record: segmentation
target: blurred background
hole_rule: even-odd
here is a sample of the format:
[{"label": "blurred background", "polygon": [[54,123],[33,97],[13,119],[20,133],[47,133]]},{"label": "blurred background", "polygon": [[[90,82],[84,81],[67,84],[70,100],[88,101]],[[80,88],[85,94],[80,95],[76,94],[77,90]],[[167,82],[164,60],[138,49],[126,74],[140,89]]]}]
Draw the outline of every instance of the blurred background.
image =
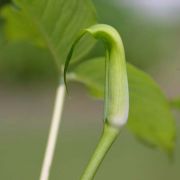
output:
[{"label": "blurred background", "polygon": [[[46,50],[35,47],[27,42],[9,43],[7,42],[2,30],[4,20],[0,18],[0,179],[5,180],[36,180],[39,176],[42,161],[52,113],[55,93],[55,89],[57,84],[57,73],[50,54]],[[106,0],[94,0],[98,15],[99,22],[103,23],[107,23],[117,28],[121,34],[125,47],[127,60],[150,74],[160,85],[169,98],[180,96],[180,48],[179,44],[180,40],[180,0],[114,0],[110,1]],[[50,179],[54,180],[58,179],[71,180],[77,180],[94,149],[99,137],[102,127],[102,114],[103,106],[102,102],[93,99],[88,96],[83,86],[76,84],[71,84],[71,98],[66,99],[63,116],[63,120],[59,135],[59,138]],[[128,180],[180,180],[179,170],[180,164],[180,122],[178,122],[180,113],[174,111],[177,121],[177,143],[174,156],[173,161],[169,160],[165,153],[159,150],[150,148],[142,144],[136,139],[125,129],[106,158],[95,179],[111,180],[117,180],[121,179]],[[95,48],[90,55],[91,56],[102,54],[101,49]],[[0,8],[10,1],[8,0],[0,0]]]}]

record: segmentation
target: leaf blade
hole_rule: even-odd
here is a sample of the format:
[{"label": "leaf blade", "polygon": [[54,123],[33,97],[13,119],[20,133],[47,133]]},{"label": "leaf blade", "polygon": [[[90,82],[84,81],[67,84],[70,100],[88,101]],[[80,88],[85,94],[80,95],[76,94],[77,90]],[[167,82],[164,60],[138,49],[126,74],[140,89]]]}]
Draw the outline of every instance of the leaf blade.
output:
[{"label": "leaf blade", "polygon": [[[159,87],[148,75],[129,64],[127,66],[130,96],[130,109],[128,123],[128,129],[137,137],[141,140],[152,146],[159,147],[169,152],[173,150],[175,142],[175,126],[174,119],[171,112],[168,102],[166,98],[162,92]],[[73,71],[69,73],[69,78],[82,83],[86,85],[90,91],[92,95],[99,98],[103,99],[104,77],[104,58],[96,58],[98,59],[89,60],[83,63],[77,67]]]},{"label": "leaf blade", "polygon": [[[18,0],[13,2],[17,5],[17,9],[9,5],[5,7],[2,11],[2,16],[6,19],[6,23],[5,30],[9,39],[14,41],[25,40],[32,41],[33,43],[43,45],[49,48],[49,49],[53,55],[56,62],[59,66],[64,62],[67,55],[69,49],[80,30],[85,28],[91,25],[96,23],[96,13],[94,8],[92,4],[89,0],[44,0]],[[79,59],[85,55],[91,49],[94,44],[94,40],[87,37],[82,40],[80,45],[79,45],[73,59]]]}]

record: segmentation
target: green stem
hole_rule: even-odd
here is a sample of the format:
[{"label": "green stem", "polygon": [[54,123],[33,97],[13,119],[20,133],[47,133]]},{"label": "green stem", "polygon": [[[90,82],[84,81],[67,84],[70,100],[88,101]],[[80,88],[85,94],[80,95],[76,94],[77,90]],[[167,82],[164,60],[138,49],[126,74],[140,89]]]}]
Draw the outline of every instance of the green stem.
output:
[{"label": "green stem", "polygon": [[106,123],[104,127],[104,129],[102,135],[94,153],[87,166],[87,167],[84,172],[82,176],[81,175],[81,180],[92,180],[94,177],[98,169],[106,154],[115,140],[119,133],[119,129],[115,128],[111,126]]}]

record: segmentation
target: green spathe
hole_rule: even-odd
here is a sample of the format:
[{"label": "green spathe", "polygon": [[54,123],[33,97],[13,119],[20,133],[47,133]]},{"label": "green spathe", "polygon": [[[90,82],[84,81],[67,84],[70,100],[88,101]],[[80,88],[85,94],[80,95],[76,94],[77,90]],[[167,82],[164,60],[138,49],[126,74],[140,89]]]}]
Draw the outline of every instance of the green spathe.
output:
[{"label": "green spathe", "polygon": [[77,39],[73,45],[67,58],[67,60],[65,64],[65,68],[64,73],[65,81],[66,83],[66,74],[69,63],[72,56],[73,51],[76,45],[82,37],[87,32],[89,33],[97,39],[99,39],[103,40],[106,47],[106,63],[105,67],[106,71],[105,86],[105,98],[104,118],[111,126],[118,127],[122,127],[127,121],[128,117],[129,103],[129,99],[128,84],[126,68],[125,56],[123,44],[119,34],[114,28],[108,25],[102,24],[97,24],[99,25],[94,25],[84,30]]}]

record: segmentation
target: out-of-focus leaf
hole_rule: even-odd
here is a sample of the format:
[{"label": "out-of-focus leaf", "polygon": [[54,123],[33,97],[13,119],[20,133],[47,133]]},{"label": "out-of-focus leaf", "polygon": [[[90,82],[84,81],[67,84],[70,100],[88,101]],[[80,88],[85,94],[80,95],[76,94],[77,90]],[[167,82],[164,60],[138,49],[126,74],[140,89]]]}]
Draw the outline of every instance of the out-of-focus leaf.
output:
[{"label": "out-of-focus leaf", "polygon": [[34,82],[38,82],[53,81],[57,82],[58,78],[58,72],[56,71],[56,67],[54,63],[53,62],[53,58],[50,52],[43,48],[39,48],[25,42],[20,42],[16,43],[12,43],[8,44],[4,43],[0,47],[0,80],[1,82],[5,81],[7,83],[17,82],[19,83]]},{"label": "out-of-focus leaf", "polygon": [[[167,100],[156,83],[145,73],[140,70],[129,64],[127,65],[130,97],[130,110],[129,115],[128,126],[129,130],[133,132],[139,139],[153,146],[157,146],[170,152],[173,149],[175,141],[175,125],[173,117],[170,110],[169,105]],[[89,60],[83,63],[70,72],[68,76],[69,79],[78,81],[86,85],[90,90],[91,94],[97,97],[102,98],[104,93],[103,94],[104,84],[104,58],[98,58],[91,60]]]},{"label": "out-of-focus leaf", "polygon": [[180,98],[177,98],[170,101],[170,103],[171,107],[175,109],[179,109],[180,111]]},{"label": "out-of-focus leaf", "polygon": [[[96,17],[94,8],[90,1],[91,0],[18,0],[14,1],[14,5],[9,5],[5,7],[2,11],[2,16],[6,19],[6,23],[5,30],[8,37],[12,40],[29,40],[33,42],[33,43],[37,43],[42,45],[47,46],[53,55],[55,60],[59,67],[62,62],[64,61],[68,51],[72,43],[81,29],[88,27],[96,22]],[[82,42],[77,49],[74,59],[78,59],[87,53],[94,43],[92,39],[85,37]]]}]

